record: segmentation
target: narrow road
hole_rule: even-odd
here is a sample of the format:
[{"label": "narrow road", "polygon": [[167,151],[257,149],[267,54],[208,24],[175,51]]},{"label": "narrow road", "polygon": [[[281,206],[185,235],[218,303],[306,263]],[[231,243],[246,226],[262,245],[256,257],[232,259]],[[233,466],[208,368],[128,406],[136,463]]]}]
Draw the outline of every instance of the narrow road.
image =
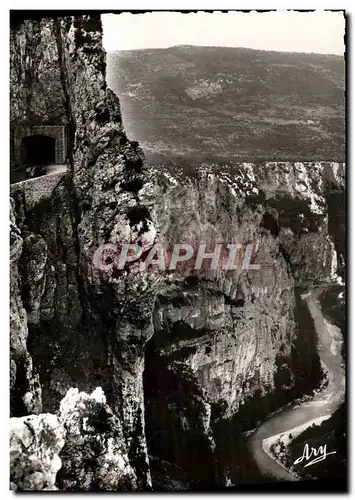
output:
[{"label": "narrow road", "polygon": [[[20,182],[29,181],[34,180],[39,178],[37,177],[31,178],[27,178],[26,173],[24,167],[23,167],[16,170],[10,171],[10,184],[16,184]],[[47,173],[43,175],[49,175],[58,173],[62,172],[66,172],[68,168],[66,164],[54,164],[50,165],[47,165],[45,168]]]},{"label": "narrow road", "polygon": [[325,416],[331,416],[344,400],[345,390],[345,372],[342,361],[341,352],[341,342],[338,331],[324,319],[319,302],[319,296],[325,288],[317,288],[309,293],[305,300],[313,319],[318,337],[318,351],[323,366],[327,372],[329,383],[323,391],[316,393],[312,400],[286,408],[264,422],[249,439],[249,446],[255,460],[261,472],[280,481],[296,481],[297,477],[270,458],[263,448],[263,440],[278,434],[291,431],[295,427],[305,424],[317,418]]}]

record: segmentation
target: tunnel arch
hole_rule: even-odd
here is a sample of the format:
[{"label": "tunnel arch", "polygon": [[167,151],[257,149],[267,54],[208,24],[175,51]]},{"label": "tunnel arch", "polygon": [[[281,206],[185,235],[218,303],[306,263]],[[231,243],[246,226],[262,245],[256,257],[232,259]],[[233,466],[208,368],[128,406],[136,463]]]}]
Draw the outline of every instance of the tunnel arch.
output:
[{"label": "tunnel arch", "polygon": [[53,164],[55,163],[56,151],[56,142],[54,138],[46,135],[36,134],[35,134],[24,137],[22,140],[22,154],[23,164],[42,166]]}]

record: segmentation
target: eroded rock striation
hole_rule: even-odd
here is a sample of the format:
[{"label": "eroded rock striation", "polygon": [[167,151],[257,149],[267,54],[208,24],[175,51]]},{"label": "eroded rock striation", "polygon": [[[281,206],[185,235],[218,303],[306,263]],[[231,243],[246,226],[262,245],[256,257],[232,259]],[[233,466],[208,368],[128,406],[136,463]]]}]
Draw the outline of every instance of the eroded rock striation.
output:
[{"label": "eroded rock striation", "polygon": [[[50,106],[37,106],[39,80],[46,77],[48,88],[52,87],[61,122],[67,126],[70,173],[59,180],[51,197],[28,207],[20,189],[16,189],[13,200],[11,290],[12,393],[14,417],[41,412],[41,389],[44,410],[65,422],[65,445],[58,452],[63,462],[55,484],[65,490],[148,489],[155,486],[157,470],[170,463],[171,484],[187,482],[191,487],[227,485],[239,480],[220,470],[221,424],[237,421],[246,405],[277,393],[281,405],[291,396],[297,384],[296,355],[299,332],[295,317],[295,286],[310,282],[331,281],[343,272],[344,249],[343,222],[338,219],[336,201],[344,192],[345,166],[338,163],[288,163],[244,164],[232,169],[202,165],[187,172],[178,167],[164,171],[147,165],[139,145],[127,139],[122,123],[118,98],[106,85],[100,16],[80,16],[53,19],[27,20],[13,27],[11,40],[12,62],[11,102],[12,124],[39,124],[59,119]],[[120,270],[108,258],[105,271],[96,266],[93,258],[97,249],[108,243],[119,247],[126,243],[137,243],[147,252],[158,242],[166,246],[183,242],[213,245],[220,242],[258,243],[253,262],[261,265],[259,270],[180,270],[140,269],[141,259]],[[101,386],[106,398],[100,402],[82,392],[90,393]],[[89,412],[97,415],[91,423]]]}]

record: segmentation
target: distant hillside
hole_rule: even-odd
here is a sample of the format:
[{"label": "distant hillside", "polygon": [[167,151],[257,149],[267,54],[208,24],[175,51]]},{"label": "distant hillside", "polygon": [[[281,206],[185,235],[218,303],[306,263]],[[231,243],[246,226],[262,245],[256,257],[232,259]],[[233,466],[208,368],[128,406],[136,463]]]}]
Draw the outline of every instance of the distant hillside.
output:
[{"label": "distant hillside", "polygon": [[108,84],[120,97],[125,126],[129,137],[141,143],[149,160],[155,163],[182,158],[188,161],[236,162],[241,161],[285,160],[312,161],[344,161],[345,149],[344,121],[345,117],[345,62],[340,56],[273,52],[238,48],[183,46],[178,46],[165,49],[151,49],[115,52],[108,55]]}]

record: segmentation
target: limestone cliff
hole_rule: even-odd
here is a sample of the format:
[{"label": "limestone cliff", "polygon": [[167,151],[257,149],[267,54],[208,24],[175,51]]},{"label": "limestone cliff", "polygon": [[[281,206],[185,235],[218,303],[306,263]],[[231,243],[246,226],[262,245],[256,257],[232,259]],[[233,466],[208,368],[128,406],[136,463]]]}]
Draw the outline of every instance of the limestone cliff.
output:
[{"label": "limestone cliff", "polygon": [[[93,439],[78,436],[75,446],[65,445],[61,453],[63,463],[61,489],[147,489],[152,485],[148,453],[155,456],[151,463],[166,461],[189,476],[186,480],[192,487],[227,484],[229,479],[219,468],[216,422],[237,419],[241,409],[255,397],[263,398],[276,391],[290,395],[298,380],[294,364],[298,335],[294,313],[296,307],[295,284],[336,279],[336,272],[341,272],[344,249],[332,199],[344,190],[344,165],[333,163],[293,163],[241,164],[238,169],[205,166],[186,172],[180,169],[162,171],[147,165],[139,145],[128,140],[123,129],[118,98],[107,88],[100,16],[80,16],[26,21],[13,28],[11,40],[12,80],[11,104],[13,125],[57,119],[68,125],[70,170],[57,184],[51,197],[30,207],[19,187],[14,194],[14,263],[11,270],[11,296],[13,359],[11,366],[14,374],[21,358],[25,379],[13,378],[12,395],[25,405],[22,411],[15,403],[12,416],[41,412],[40,389],[32,363],[39,372],[44,411],[60,414],[60,402],[72,386],[89,393],[101,385],[112,413],[111,447],[124,455],[123,464],[112,464],[113,475],[120,466],[126,479],[108,484],[103,478],[106,473],[103,451],[98,451]],[[137,243],[147,251],[157,242],[167,245],[186,241],[192,244],[225,242],[258,243],[254,262],[260,264],[260,270],[214,271],[204,269],[198,272],[139,270],[140,260],[121,270],[109,265],[107,271],[99,270],[92,260],[96,249],[105,244]],[[45,76],[49,89],[53,81],[60,118],[53,114],[49,94],[45,106],[38,107],[39,81]],[[95,455],[89,482],[81,474],[81,462]],[[68,478],[73,463],[78,476]],[[85,443],[85,451],[77,458],[81,443]]]},{"label": "limestone cliff", "polygon": [[[258,242],[258,247],[255,262],[260,264],[260,270],[240,271],[219,271],[182,276],[180,272],[162,278],[156,301],[154,318],[155,338],[163,351],[171,353],[172,346],[192,348],[188,362],[212,400],[226,399],[230,413],[236,411],[241,401],[257,389],[272,390],[275,360],[278,354],[289,355],[294,334],[293,314],[295,281],[301,283],[332,280],[336,276],[337,260],[333,242],[328,230],[328,208],[326,202],[328,182],[332,179],[338,189],[342,189],[344,174],[343,166],[338,164],[269,164],[262,165],[242,164],[237,172],[226,168],[217,173],[213,167],[202,168],[189,177],[178,171],[173,173],[154,171],[154,180],[143,187],[139,194],[149,209],[160,242],[187,241],[196,246],[201,242],[209,242],[212,249],[219,242]],[[185,337],[180,340],[178,326]],[[197,345],[197,353],[193,353],[193,347]]]}]

